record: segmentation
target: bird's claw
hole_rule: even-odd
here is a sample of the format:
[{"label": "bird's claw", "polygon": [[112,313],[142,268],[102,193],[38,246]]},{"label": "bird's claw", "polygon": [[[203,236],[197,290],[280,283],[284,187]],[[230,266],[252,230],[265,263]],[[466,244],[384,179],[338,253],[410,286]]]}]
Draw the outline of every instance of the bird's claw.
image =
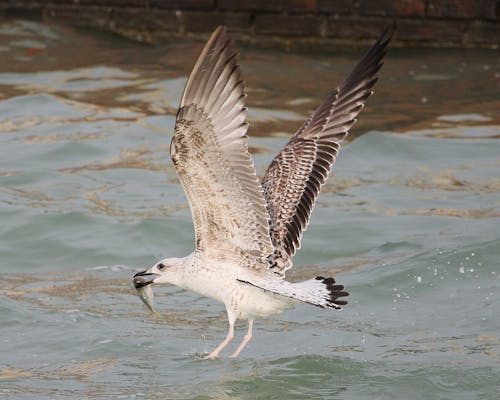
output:
[{"label": "bird's claw", "polygon": [[218,354],[215,354],[211,353],[201,358],[201,360],[214,360],[218,358]]}]

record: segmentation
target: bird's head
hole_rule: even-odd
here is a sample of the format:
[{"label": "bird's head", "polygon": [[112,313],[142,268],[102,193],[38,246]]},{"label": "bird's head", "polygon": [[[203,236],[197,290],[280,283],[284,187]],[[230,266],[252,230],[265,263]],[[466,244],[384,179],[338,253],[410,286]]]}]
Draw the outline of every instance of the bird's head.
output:
[{"label": "bird's head", "polygon": [[153,291],[151,285],[154,283],[166,283],[179,284],[182,274],[182,259],[171,258],[169,259],[165,259],[158,262],[150,268],[134,275],[133,279],[133,283],[138,295],[151,311],[155,317],[159,317],[159,315],[154,308],[153,299]]},{"label": "bird's head", "polygon": [[133,281],[136,289],[140,289],[148,285],[155,283],[169,283],[178,285],[181,277],[182,270],[181,268],[183,259],[175,258],[168,258],[161,260],[148,269],[134,275]]}]

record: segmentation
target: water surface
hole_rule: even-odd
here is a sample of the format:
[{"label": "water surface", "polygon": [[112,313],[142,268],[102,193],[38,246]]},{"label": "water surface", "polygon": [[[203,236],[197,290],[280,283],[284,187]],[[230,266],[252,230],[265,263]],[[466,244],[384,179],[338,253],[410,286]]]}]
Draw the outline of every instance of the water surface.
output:
[{"label": "water surface", "polygon": [[[324,188],[290,276],[293,281],[333,273],[351,292],[350,304],[338,313],[301,305],[275,318],[256,322],[254,340],[236,361],[224,357],[214,362],[198,362],[199,356],[217,346],[227,331],[224,306],[171,286],[157,290],[157,306],[164,320],[154,321],[131,288],[131,274],[163,257],[187,255],[193,247],[191,216],[167,152],[182,88],[203,43],[188,40],[150,48],[106,34],[13,20],[0,24],[0,269],[0,397],[19,399],[74,398],[222,399],[226,398],[353,399],[395,398],[496,399],[500,396],[500,197],[499,160],[500,112],[500,65],[498,52],[482,50],[390,50],[380,82],[335,165],[335,171]],[[259,175],[302,121],[359,58],[363,51],[334,49],[327,54],[294,54],[241,48],[241,65],[248,89],[251,148]],[[236,342],[244,336],[243,323],[238,326]]]}]

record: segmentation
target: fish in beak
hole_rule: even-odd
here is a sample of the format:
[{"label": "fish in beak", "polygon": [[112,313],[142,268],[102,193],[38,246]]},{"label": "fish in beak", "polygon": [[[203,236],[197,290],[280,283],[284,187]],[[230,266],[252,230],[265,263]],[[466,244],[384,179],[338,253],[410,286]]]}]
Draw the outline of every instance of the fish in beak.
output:
[{"label": "fish in beak", "polygon": [[133,283],[138,295],[151,312],[156,319],[160,319],[161,317],[159,313],[154,309],[154,297],[153,293],[152,284],[157,276],[157,274],[151,273],[146,272],[148,271],[143,271],[134,275]]}]

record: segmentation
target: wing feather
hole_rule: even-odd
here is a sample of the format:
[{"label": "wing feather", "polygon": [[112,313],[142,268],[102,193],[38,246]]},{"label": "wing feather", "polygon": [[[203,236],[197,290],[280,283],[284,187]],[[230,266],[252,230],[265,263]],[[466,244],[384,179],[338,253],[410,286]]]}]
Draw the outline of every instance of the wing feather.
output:
[{"label": "wing feather", "polygon": [[275,250],[270,258],[274,272],[283,274],[291,265],[291,259],[299,247],[303,232],[307,227],[313,206],[320,191],[327,178],[339,151],[340,145],[352,126],[356,122],[356,118],[363,108],[365,100],[373,93],[372,89],[378,78],[377,74],[382,65],[388,44],[395,28],[391,27],[386,30],[355,67],[346,79],[334,90],[327,97],[301,128],[296,133],[271,163],[262,181],[262,185],[271,220],[271,237]]},{"label": "wing feather", "polygon": [[264,258],[273,252],[269,229],[269,217],[263,195],[248,148],[247,129],[244,86],[232,41],[228,37],[225,28],[219,27],[210,38],[197,61],[188,80],[181,100],[170,150],[171,156],[188,199],[195,227],[196,249],[207,253],[216,258],[239,257],[246,254]]}]

